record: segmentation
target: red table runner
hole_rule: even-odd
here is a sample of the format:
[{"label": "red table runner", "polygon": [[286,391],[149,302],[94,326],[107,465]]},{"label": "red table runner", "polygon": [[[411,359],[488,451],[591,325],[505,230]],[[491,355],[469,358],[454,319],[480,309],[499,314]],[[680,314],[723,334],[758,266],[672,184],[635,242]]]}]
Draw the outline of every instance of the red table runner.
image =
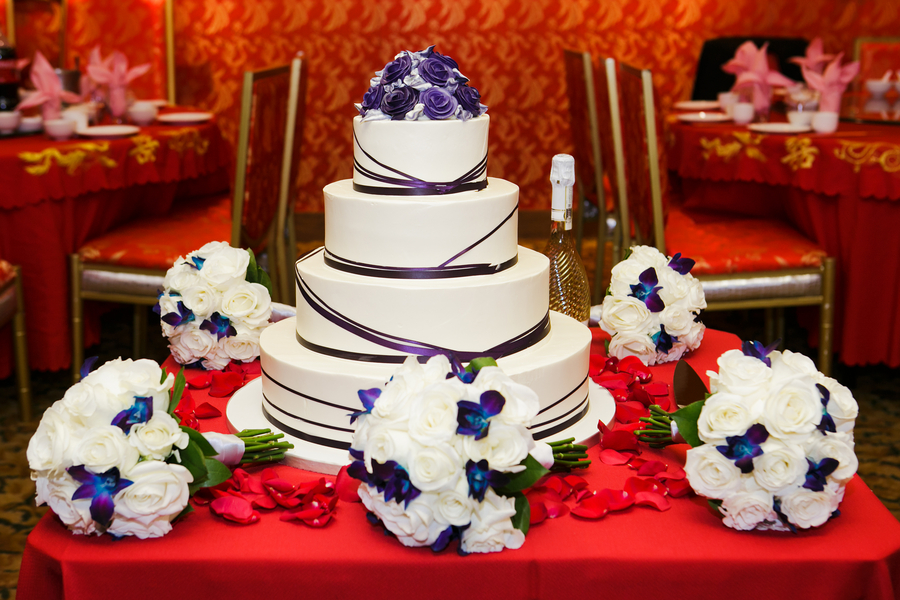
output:
[{"label": "red table runner", "polygon": [[[225,522],[202,506],[162,538],[148,541],[74,536],[51,514],[46,515],[27,539],[16,596],[21,600],[102,597],[118,594],[129,599],[190,598],[259,598],[269,596],[386,599],[421,597],[457,600],[464,597],[565,599],[578,598],[690,597],[699,599],[846,598],[887,599],[900,597],[900,525],[857,476],[847,487],[840,516],[818,529],[792,534],[769,532],[736,532],[723,526],[700,497],[673,499],[669,512],[636,506],[591,522],[569,515],[533,526],[522,549],[494,554],[460,557],[450,550],[437,554],[428,549],[408,549],[366,522],[362,504],[338,502],[335,518],[322,530],[279,520],[277,512],[262,511],[259,523],[247,526]],[[706,369],[716,369],[716,358],[725,350],[739,346],[739,340],[731,334],[708,330],[702,346],[687,360],[706,379]],[[592,489],[619,488],[634,471],[600,463],[596,446],[588,451],[594,462],[583,474]],[[294,483],[315,480],[320,476],[278,465],[278,474]],[[683,446],[657,453],[645,451],[645,456],[683,465]],[[652,367],[654,380],[671,382],[675,364]],[[194,391],[195,402],[208,401],[224,410],[225,402]],[[202,429],[223,430],[225,420],[201,420]]]}]

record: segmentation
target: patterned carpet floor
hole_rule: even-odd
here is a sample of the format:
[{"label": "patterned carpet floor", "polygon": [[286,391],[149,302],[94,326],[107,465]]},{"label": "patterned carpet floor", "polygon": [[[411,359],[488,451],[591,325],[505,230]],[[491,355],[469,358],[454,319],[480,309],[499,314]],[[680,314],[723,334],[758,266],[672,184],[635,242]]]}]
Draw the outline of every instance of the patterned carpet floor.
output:
[{"label": "patterned carpet floor", "polygon": [[[0,600],[14,599],[19,566],[27,535],[47,509],[34,507],[34,485],[30,479],[25,454],[28,442],[43,411],[63,394],[71,382],[69,373],[33,373],[35,419],[25,423],[19,419],[13,379],[0,381]],[[859,474],[890,511],[900,520],[900,369],[890,369],[884,366],[848,367],[837,364],[835,377],[851,389],[860,406],[860,413],[856,425],[856,450],[860,463]],[[103,321],[102,344],[87,355],[99,354],[101,362],[130,354],[131,311],[122,308],[111,311]],[[707,313],[703,318],[708,327],[732,332],[745,339],[759,339],[762,334],[762,311],[744,311],[732,313]],[[805,332],[797,326],[793,313],[787,311],[786,347],[813,355],[805,343]],[[163,340],[153,335],[146,356],[163,361],[167,353]],[[523,240],[524,244],[540,250],[543,242]],[[585,263],[593,260],[593,248],[585,247]],[[158,324],[152,321],[148,331],[157,331]]]}]

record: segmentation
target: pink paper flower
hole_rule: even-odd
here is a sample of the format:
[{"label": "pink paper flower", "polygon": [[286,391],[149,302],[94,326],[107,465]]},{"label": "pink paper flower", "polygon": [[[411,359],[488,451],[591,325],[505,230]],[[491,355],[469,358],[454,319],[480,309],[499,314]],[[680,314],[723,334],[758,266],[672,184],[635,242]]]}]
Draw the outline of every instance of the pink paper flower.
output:
[{"label": "pink paper flower", "polygon": [[37,51],[34,58],[30,78],[35,87],[36,91],[18,105],[19,110],[42,105],[42,116],[45,121],[60,118],[61,112],[61,106],[63,101],[74,103],[80,100],[79,95],[63,90],[61,83],[53,68],[41,52]]},{"label": "pink paper flower", "polygon": [[804,57],[792,57],[789,60],[805,69],[821,74],[826,64],[834,58],[834,54],[825,54],[823,51],[823,43],[821,37],[816,37],[808,46]]},{"label": "pink paper flower", "polygon": [[828,65],[822,74],[803,67],[803,75],[809,87],[820,92],[819,110],[825,112],[839,112],[842,95],[847,86],[859,72],[860,65],[858,61],[841,65],[843,53],[839,53]]},{"label": "pink paper flower", "polygon": [[114,117],[120,117],[124,114],[127,107],[126,100],[126,90],[129,83],[149,70],[151,65],[148,63],[129,69],[127,58],[120,51],[115,51],[107,60],[97,64],[89,64],[87,70],[90,77],[98,84],[107,85],[109,92],[109,108]]},{"label": "pink paper flower", "polygon": [[771,102],[771,94],[772,86],[793,86],[795,82],[776,71],[770,71],[767,54],[768,43],[759,48],[749,41],[739,47],[734,59],[722,66],[723,70],[736,75],[736,82],[732,89],[735,90],[748,89],[752,91],[754,108],[757,113],[763,113],[767,112]]}]

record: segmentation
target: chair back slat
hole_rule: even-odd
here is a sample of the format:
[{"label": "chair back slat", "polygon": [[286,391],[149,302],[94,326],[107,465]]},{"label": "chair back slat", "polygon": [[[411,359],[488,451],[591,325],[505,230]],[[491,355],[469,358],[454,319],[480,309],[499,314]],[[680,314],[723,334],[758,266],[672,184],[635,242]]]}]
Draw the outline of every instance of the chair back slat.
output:
[{"label": "chair back slat", "polygon": [[571,50],[564,50],[564,57],[571,129],[576,171],[576,184],[579,196],[598,206],[605,205],[605,197],[602,181],[602,156],[597,128],[598,121],[593,82],[593,70],[590,54]]}]

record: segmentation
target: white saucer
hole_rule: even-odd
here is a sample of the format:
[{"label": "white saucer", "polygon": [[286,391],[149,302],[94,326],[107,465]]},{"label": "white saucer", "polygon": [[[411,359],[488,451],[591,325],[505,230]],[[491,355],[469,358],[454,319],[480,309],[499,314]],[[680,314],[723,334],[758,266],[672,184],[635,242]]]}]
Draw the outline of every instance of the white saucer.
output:
[{"label": "white saucer", "polygon": [[748,125],[748,129],[758,133],[785,134],[802,133],[811,131],[811,127],[807,125],[777,122],[771,123],[753,123]]},{"label": "white saucer", "polygon": [[172,113],[162,114],[157,117],[158,122],[166,124],[193,124],[206,122],[210,120],[214,117],[213,113],[205,112],[183,112],[179,113]]},{"label": "white saucer", "polygon": [[686,113],[677,115],[679,121],[691,123],[713,123],[730,121],[733,119],[724,113],[720,112],[703,112]]},{"label": "white saucer", "polygon": [[23,133],[40,132],[43,128],[43,121],[41,116],[32,116],[30,117],[22,117],[18,128],[18,132]]},{"label": "white saucer", "polygon": [[[550,441],[574,437],[577,443],[591,446],[599,442],[598,420],[611,426],[615,413],[615,402],[609,392],[589,379],[590,404],[588,413],[572,426],[552,436],[546,441]],[[283,462],[289,466],[313,472],[332,475],[337,474],[342,466],[350,463],[348,450],[331,448],[304,441],[285,433],[285,440],[293,444],[294,448],[286,452],[286,457]],[[262,379],[257,378],[238,390],[229,401],[226,410],[226,414],[229,430],[234,433],[247,429],[278,429],[265,418],[262,407]]]},{"label": "white saucer", "polygon": [[714,100],[689,100],[687,101],[681,101],[674,103],[673,108],[677,110],[696,111],[716,111],[720,109],[720,105],[718,101]]},{"label": "white saucer", "polygon": [[149,99],[141,101],[150,104],[158,108],[160,108],[168,106],[168,101],[165,99]]},{"label": "white saucer", "polygon": [[81,129],[77,131],[77,136],[107,139],[113,139],[134,136],[140,131],[139,127],[131,125],[102,125],[100,126],[93,126]]}]

